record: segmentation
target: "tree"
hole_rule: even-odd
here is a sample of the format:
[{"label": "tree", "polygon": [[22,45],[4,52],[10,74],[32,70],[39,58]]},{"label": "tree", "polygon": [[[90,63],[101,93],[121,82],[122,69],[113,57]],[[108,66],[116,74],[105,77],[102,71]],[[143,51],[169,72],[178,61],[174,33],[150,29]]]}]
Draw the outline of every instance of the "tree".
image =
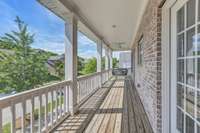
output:
[{"label": "tree", "polygon": [[83,72],[83,74],[88,74],[96,72],[97,67],[95,66],[97,66],[97,62],[96,58],[93,57],[93,58],[87,60],[84,67]]},{"label": "tree", "polygon": [[85,64],[85,59],[81,57],[78,56],[78,68],[77,66],[78,71],[78,75],[83,75],[83,72],[82,74]]},{"label": "tree", "polygon": [[64,79],[65,74],[64,71],[65,67],[64,69],[64,63],[62,61],[58,60],[55,64],[55,68],[56,72],[61,79]]},{"label": "tree", "polygon": [[10,33],[6,33],[5,36],[0,38],[0,43],[5,45],[4,46],[8,45],[13,48],[15,49],[15,51],[11,58],[7,58],[7,59],[1,61],[0,70],[0,88],[2,92],[7,92],[5,93],[11,92],[13,91],[18,92],[26,90],[31,89],[48,81],[52,80],[52,78],[47,69],[45,66],[45,64],[47,57],[45,55],[35,51],[31,49],[31,45],[34,41],[34,34],[30,34],[28,30],[27,25],[18,17],[17,16],[15,21],[18,27],[18,31],[13,31]]}]

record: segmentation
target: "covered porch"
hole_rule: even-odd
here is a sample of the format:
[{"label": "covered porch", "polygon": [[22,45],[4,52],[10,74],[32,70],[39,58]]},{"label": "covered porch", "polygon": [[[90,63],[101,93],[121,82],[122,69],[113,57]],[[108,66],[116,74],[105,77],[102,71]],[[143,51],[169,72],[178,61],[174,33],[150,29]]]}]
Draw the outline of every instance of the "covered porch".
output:
[{"label": "covered porch", "polygon": [[[115,2],[116,6],[111,7],[112,3],[116,0],[112,0],[108,3],[104,0],[101,2],[93,2],[88,0],[92,5],[88,5],[80,0],[73,2],[73,0],[39,0],[37,1],[47,8],[65,21],[65,80],[57,83],[34,89],[0,99],[0,133],[5,132],[5,126],[9,127],[12,133],[25,132],[35,133],[36,132],[55,132],[61,133],[70,132],[105,133],[103,132],[112,133],[122,132],[127,133],[153,133],[152,127],[134,84],[134,60],[132,55],[131,66],[128,76],[116,76],[112,75],[112,57],[114,51],[130,51],[134,54],[132,47],[141,19],[148,1],[149,0],[133,1],[135,2],[128,1],[123,5],[123,3],[119,1]],[[97,72],[92,74],[80,77],[77,76],[77,33],[78,31],[83,33],[91,39],[97,44]],[[102,69],[102,52],[105,48],[105,70]],[[10,114],[11,119],[8,125],[4,125],[5,121],[6,113]],[[102,10],[106,3],[111,6],[105,6],[105,11]],[[111,14],[105,14],[111,8]],[[17,113],[16,109],[20,109],[22,113]],[[131,16],[127,15],[130,12],[134,12]],[[95,16],[94,11],[100,16]],[[116,11],[120,13],[117,15]],[[102,16],[104,13],[105,17]]]},{"label": "covered porch", "polygon": [[[17,94],[13,96],[7,97],[1,100],[0,104],[1,118],[1,131],[5,133],[4,117],[9,114],[6,114],[11,112],[11,116],[12,118],[10,127],[12,132],[54,132],[58,133],[79,132],[97,132],[101,133],[103,132],[114,133],[119,132],[130,133],[154,133],[148,119],[147,115],[141,102],[137,91],[132,80],[131,76],[114,76],[111,74],[111,70],[100,73],[96,73],[85,77],[78,78],[78,93],[77,98],[78,100],[76,108],[77,108],[76,112],[70,112],[70,99],[69,92],[72,87],[72,81],[65,81],[51,85]],[[19,117],[16,113],[17,108],[21,108],[23,113]],[[103,82],[101,88],[99,83],[101,75]],[[27,111],[31,109],[31,112]]]}]

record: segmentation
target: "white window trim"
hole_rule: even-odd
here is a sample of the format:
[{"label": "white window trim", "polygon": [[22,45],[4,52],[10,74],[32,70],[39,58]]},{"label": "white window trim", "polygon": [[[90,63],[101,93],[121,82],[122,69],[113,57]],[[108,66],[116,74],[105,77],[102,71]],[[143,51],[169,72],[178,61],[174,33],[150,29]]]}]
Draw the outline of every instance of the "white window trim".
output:
[{"label": "white window trim", "polygon": [[140,40],[138,42],[138,65],[141,66],[143,65],[144,59],[144,41],[143,34],[140,38]]}]

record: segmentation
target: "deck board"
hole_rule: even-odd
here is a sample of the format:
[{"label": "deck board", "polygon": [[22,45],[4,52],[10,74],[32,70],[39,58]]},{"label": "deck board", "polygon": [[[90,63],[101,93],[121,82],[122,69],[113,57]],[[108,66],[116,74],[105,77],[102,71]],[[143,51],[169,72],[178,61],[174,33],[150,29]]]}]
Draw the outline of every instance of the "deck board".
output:
[{"label": "deck board", "polygon": [[145,112],[137,92],[132,81],[128,78],[120,78],[115,81],[110,87],[104,87],[96,91],[80,108],[78,113],[73,116],[68,117],[64,122],[59,125],[53,132],[60,133],[83,133],[81,132],[88,133],[153,133],[152,129],[147,116]]}]

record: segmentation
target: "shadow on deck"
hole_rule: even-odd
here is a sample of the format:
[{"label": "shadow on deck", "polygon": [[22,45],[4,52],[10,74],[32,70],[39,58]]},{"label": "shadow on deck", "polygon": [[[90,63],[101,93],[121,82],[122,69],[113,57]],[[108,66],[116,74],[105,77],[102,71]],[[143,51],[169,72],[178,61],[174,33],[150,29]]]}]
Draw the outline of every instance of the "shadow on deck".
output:
[{"label": "shadow on deck", "polygon": [[143,107],[140,101],[140,99],[135,88],[133,87],[133,83],[129,77],[123,78],[125,77],[120,77],[115,80],[111,80],[100,89],[99,89],[84,103],[80,107],[79,111],[74,116],[70,116],[67,118],[57,127],[51,132],[62,133],[70,133],[74,132],[81,133],[83,132],[88,133],[122,133],[120,132],[127,133],[151,133],[153,132]]}]

